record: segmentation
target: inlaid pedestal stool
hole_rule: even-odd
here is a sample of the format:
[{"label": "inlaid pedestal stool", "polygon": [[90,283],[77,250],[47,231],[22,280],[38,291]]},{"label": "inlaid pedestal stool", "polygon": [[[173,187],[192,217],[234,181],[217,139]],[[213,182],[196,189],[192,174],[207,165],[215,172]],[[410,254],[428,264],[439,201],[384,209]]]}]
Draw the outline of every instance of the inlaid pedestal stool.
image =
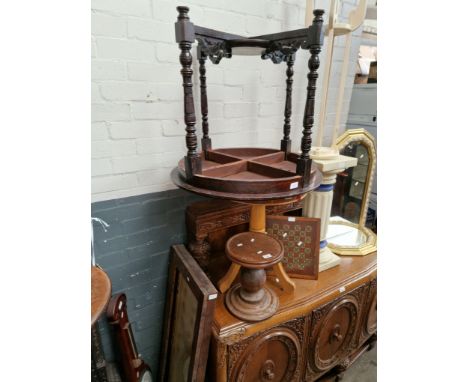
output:
[{"label": "inlaid pedestal stool", "polygon": [[278,298],[274,291],[265,285],[266,279],[266,275],[265,268],[270,267],[280,262],[284,255],[284,251],[282,243],[275,238],[263,233],[248,232],[244,232],[233,236],[227,241],[225,251],[227,256],[232,263],[240,266],[240,283],[235,285],[230,288],[226,295],[225,302],[228,309],[235,316],[246,321],[260,321],[270,317],[276,312],[279,303]]}]

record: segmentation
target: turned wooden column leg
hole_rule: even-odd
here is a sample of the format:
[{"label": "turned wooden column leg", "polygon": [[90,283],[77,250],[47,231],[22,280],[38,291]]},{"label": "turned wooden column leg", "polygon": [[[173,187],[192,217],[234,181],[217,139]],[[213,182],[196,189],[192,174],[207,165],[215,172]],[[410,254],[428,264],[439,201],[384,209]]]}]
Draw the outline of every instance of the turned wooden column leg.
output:
[{"label": "turned wooden column leg", "polygon": [[249,231],[254,232],[266,233],[266,206],[261,204],[251,204],[251,211],[249,227]]},{"label": "turned wooden column leg", "polygon": [[293,68],[295,58],[295,54],[290,54],[287,60],[287,68],[286,73],[287,77],[286,84],[286,97],[284,115],[283,138],[281,141],[281,149],[285,154],[289,154],[291,150],[291,142],[290,138],[291,124],[291,116],[292,92],[292,88],[293,80],[292,78],[294,73]]},{"label": "turned wooden column leg", "polygon": [[303,180],[303,186],[307,186],[310,182],[312,162],[309,153],[312,143],[311,135],[314,122],[316,84],[318,76],[318,70],[320,63],[319,58],[319,54],[321,50],[321,30],[323,22],[322,16],[324,12],[323,10],[314,10],[314,20],[312,25],[309,29],[306,44],[307,49],[309,49],[311,56],[308,63],[309,72],[308,77],[307,95],[304,113],[303,124],[303,129],[301,143],[301,153],[297,161],[296,170],[296,174],[301,175]]},{"label": "turned wooden column leg", "polygon": [[184,6],[177,7],[179,15],[175,24],[176,40],[179,44],[180,52],[179,60],[182,67],[181,72],[183,80],[184,98],[184,119],[186,126],[186,138],[187,154],[185,157],[185,170],[187,179],[191,180],[195,174],[201,174],[201,158],[197,150],[196,120],[192,87],[192,76],[193,72],[192,67],[192,58],[191,51],[192,43],[195,41],[194,26],[190,21],[188,14],[189,8]]},{"label": "turned wooden column leg", "polygon": [[200,75],[200,99],[202,119],[202,127],[203,135],[201,141],[203,151],[211,150],[211,139],[209,136],[208,108],[207,90],[206,79],[206,70],[205,63],[207,58],[205,53],[201,50],[201,46],[199,44],[198,47],[199,73]]}]

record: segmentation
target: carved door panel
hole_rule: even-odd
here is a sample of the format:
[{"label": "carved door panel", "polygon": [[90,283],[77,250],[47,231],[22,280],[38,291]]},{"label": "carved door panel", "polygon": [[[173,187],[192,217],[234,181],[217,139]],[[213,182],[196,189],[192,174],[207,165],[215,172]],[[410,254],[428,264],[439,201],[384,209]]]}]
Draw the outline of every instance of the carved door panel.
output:
[{"label": "carved door panel", "polygon": [[303,317],[254,336],[231,346],[229,350],[230,376],[228,381],[235,382],[288,382],[299,381],[302,367],[302,353],[304,326],[305,321]]},{"label": "carved door panel", "polygon": [[363,321],[363,325],[362,340],[364,341],[377,331],[377,281],[375,278],[370,284],[370,286],[368,298],[368,302],[366,314]]},{"label": "carved door panel", "polygon": [[307,370],[307,380],[314,380],[311,377],[320,375],[329,370],[336,365],[346,357],[351,349],[354,336],[357,332],[357,327],[359,312],[361,288],[357,293],[349,294],[334,301],[314,311],[312,319],[312,332],[309,340]]}]

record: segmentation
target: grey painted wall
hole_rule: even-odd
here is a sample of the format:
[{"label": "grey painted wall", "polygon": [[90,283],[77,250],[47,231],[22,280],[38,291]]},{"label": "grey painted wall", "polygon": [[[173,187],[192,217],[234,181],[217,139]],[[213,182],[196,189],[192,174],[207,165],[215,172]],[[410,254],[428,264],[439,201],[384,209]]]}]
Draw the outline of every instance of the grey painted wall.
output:
[{"label": "grey painted wall", "polygon": [[[96,262],[106,271],[112,281],[112,293],[125,292],[128,300],[128,311],[138,349],[153,371],[157,372],[163,320],[169,253],[171,244],[184,243],[186,238],[185,221],[185,209],[187,205],[202,198],[188,193],[182,190],[172,190],[162,192],[92,203],[92,216],[100,218],[110,224],[106,233],[99,223],[94,222],[94,233]],[[115,359],[110,331],[105,319],[101,318],[99,324],[106,360],[111,361]]]}]

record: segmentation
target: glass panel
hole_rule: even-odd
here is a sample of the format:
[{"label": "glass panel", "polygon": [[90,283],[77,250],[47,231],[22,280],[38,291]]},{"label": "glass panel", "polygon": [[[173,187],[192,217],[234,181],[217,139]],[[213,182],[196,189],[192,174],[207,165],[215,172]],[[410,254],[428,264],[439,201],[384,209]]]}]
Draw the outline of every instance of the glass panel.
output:
[{"label": "glass panel", "polygon": [[327,241],[332,244],[339,246],[348,247],[359,247],[367,243],[367,235],[363,232],[355,227],[351,227],[346,225],[334,224],[331,222],[328,227]]},{"label": "glass panel", "polygon": [[347,169],[343,172],[337,175],[337,180],[334,192],[332,211],[332,216],[340,216],[349,221],[358,224],[361,216],[362,203],[365,193],[366,185],[368,180],[369,160],[369,153],[367,147],[358,142],[352,142],[339,152],[340,154],[357,158],[358,162],[357,166]]},{"label": "glass panel", "polygon": [[195,296],[183,276],[179,273],[178,279],[175,314],[174,317],[176,317],[172,341],[172,353],[170,357],[170,369],[169,373],[172,382],[184,382],[188,381],[188,370],[190,365],[197,309],[198,304]]}]

